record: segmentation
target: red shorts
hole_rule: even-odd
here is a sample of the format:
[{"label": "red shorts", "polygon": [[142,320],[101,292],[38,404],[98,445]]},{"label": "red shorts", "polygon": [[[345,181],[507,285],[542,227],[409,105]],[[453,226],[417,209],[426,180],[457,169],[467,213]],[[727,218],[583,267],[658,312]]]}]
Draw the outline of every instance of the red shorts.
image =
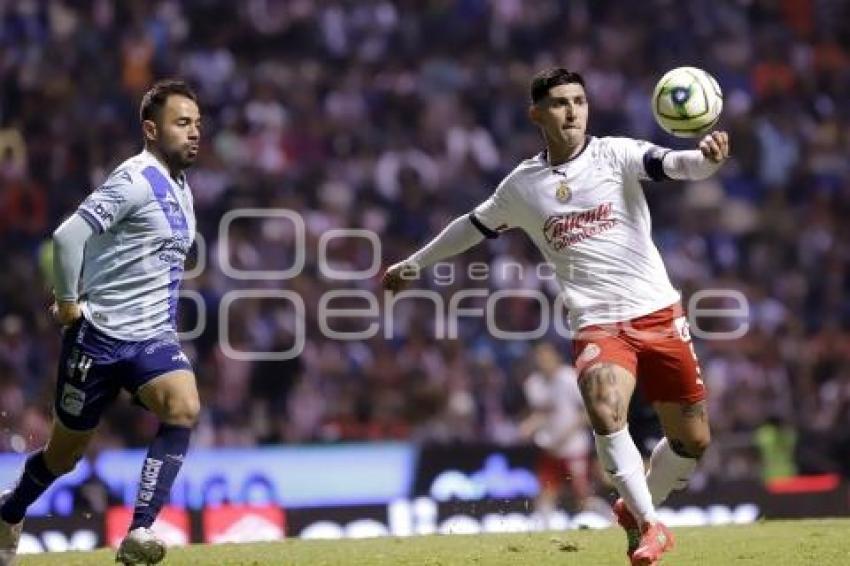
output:
[{"label": "red shorts", "polygon": [[575,364],[580,380],[586,369],[601,363],[611,363],[623,367],[636,377],[638,385],[649,402],[695,403],[706,399],[706,392],[691,339],[687,321],[680,303],[632,320],[612,324],[588,326],[580,329],[574,342]]}]

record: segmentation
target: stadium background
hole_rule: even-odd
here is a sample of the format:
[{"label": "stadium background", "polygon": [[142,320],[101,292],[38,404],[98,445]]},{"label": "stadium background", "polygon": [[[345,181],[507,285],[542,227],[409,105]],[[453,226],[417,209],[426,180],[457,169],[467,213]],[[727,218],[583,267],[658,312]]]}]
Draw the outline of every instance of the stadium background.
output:
[{"label": "stadium background", "polygon": [[[264,461],[252,448],[285,444],[291,459],[270,460],[267,469],[302,466],[310,449],[336,455],[335,466],[360,459],[340,441],[357,441],[382,452],[373,466],[400,457],[400,491],[377,499],[428,495],[419,485],[424,461],[473,473],[504,462],[508,475],[530,461],[516,429],[525,410],[521,385],[530,368],[528,342],[494,340],[480,320],[464,319],[459,340],[434,340],[434,307],[414,301],[397,305],[394,337],[345,342],[322,338],[314,312],[322,294],[333,289],[378,290],[378,277],[349,283],[323,276],[316,262],[319,236],[333,228],[364,228],[380,235],[382,262],[402,259],[457,215],[484,199],[515,162],[540,150],[539,134],[526,122],[527,84],[535,69],[558,63],[585,74],[591,103],[590,133],[626,135],[684,148],[653,125],[648,98],[655,80],[668,68],[691,63],[714,73],[726,93],[722,126],[731,133],[733,158],[717,177],[703,183],[662,183],[647,190],[658,242],[672,279],[686,297],[703,288],[739,289],[749,300],[748,334],[734,341],[697,341],[697,350],[710,394],[714,441],[696,484],[708,501],[776,475],[814,474],[819,480],[791,483],[785,490],[833,494],[850,473],[850,318],[847,217],[850,203],[850,5],[828,0],[648,2],[644,3],[536,0],[333,1],[49,2],[0,2],[0,243],[5,264],[0,284],[0,400],[2,475],[12,482],[24,452],[42,445],[47,435],[59,334],[49,317],[48,250],[43,246],[53,229],[117,163],[140,149],[137,109],[140,95],[157,77],[185,76],[200,92],[205,124],[201,158],[190,174],[202,240],[199,274],[184,283],[208,315],[199,337],[186,344],[197,370],[204,409],[192,446],[213,451],[209,470],[223,469],[221,447],[246,449],[239,457]],[[282,282],[228,277],[219,260],[219,221],[234,208],[283,208],[299,212],[306,225],[306,264],[300,275]],[[294,290],[306,303],[306,348],[295,360],[252,362],[228,358],[219,344],[218,307],[228,291]],[[517,233],[460,257],[453,286],[422,282],[445,295],[466,287],[552,290],[533,273],[539,254]],[[228,329],[234,348],[279,352],[292,344],[300,320],[279,300],[246,300],[230,310]],[[232,224],[228,262],[241,270],[286,269],[294,260],[294,232],[284,221],[254,219]],[[108,415],[89,455],[91,461],[140,457],[114,450],[143,446],[156,428],[152,417],[122,402]],[[46,500],[39,513],[67,514],[71,497],[97,515],[124,498],[116,480],[78,470],[78,485]],[[367,240],[342,237],[329,246],[328,257],[339,270],[370,268],[374,253]],[[523,299],[499,302],[498,327],[514,331],[536,327],[540,314]],[[821,498],[808,513],[848,513],[847,496]],[[463,276],[470,261],[488,262],[495,276],[482,283]],[[355,518],[344,495],[333,501],[300,501],[303,508],[337,504],[336,516]],[[199,304],[184,300],[184,328],[195,326]],[[474,443],[482,458],[469,463],[455,456]],[[528,266],[521,276],[497,269],[509,261]],[[338,329],[362,330],[362,322],[335,321]],[[507,498],[526,496],[521,480]],[[781,464],[766,471],[765,458]]]}]

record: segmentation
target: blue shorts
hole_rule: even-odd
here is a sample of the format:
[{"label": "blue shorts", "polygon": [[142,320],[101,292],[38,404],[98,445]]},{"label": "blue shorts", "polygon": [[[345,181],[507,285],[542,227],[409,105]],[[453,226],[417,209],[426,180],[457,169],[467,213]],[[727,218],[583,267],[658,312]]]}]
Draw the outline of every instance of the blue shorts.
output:
[{"label": "blue shorts", "polygon": [[193,370],[175,335],[167,335],[137,342],[124,341],[110,337],[94,328],[91,323],[82,318],[64,330],[58,369],[56,396],[54,404],[56,416],[64,426],[74,430],[84,431],[93,429],[97,426],[103,413],[123,388],[135,396],[139,388],[156,377],[175,370]]}]

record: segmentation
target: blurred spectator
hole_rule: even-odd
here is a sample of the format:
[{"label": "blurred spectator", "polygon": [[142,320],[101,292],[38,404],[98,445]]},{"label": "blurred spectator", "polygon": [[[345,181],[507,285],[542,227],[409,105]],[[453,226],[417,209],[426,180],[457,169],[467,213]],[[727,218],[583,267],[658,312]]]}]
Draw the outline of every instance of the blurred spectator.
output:
[{"label": "blurred spectator", "polygon": [[755,430],[755,443],[761,456],[762,470],[762,479],[766,481],[794,476],[798,473],[794,460],[795,448],[797,436],[794,428],[787,423],[782,422],[781,417],[771,417]]},{"label": "blurred spectator", "polygon": [[520,424],[520,431],[523,437],[530,439],[541,449],[538,464],[538,478],[542,486],[536,502],[537,510],[542,516],[547,529],[552,527],[548,522],[560,499],[566,495],[570,496],[572,509],[583,510],[590,493],[590,478],[591,430],[585,412],[575,370],[572,366],[565,364],[553,345],[541,342],[533,350],[535,369],[525,380],[524,389],[530,412]]}]

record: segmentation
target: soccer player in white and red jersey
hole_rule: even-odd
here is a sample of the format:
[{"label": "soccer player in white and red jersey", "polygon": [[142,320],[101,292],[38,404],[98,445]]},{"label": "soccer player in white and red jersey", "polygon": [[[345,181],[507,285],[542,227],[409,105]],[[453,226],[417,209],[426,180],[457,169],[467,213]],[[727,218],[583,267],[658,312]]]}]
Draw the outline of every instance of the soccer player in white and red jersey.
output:
[{"label": "soccer player in white and red jersey", "polygon": [[[673,490],[683,487],[709,443],[710,436],[704,389],[679,295],[670,282],[658,250],[651,239],[651,219],[640,181],[671,179],[703,180],[717,171],[730,153],[727,133],[715,131],[701,139],[696,150],[673,151],[628,138],[587,136],[586,131],[589,107],[582,76],[559,67],[539,72],[532,80],[529,115],[544,137],[546,150],[522,162],[502,180],[492,196],[468,214],[454,220],[432,241],[408,258],[390,267],[384,276],[384,286],[391,291],[402,288],[410,273],[462,252],[486,238],[495,238],[508,229],[519,227],[533,240],[547,261],[554,266],[573,325],[575,361],[584,402],[593,429],[598,456],[621,496],[613,510],[629,537],[628,556],[634,566],[654,565],[673,544],[672,533],[659,521],[655,508]],[[646,475],[640,454],[627,428],[627,407],[636,386],[640,386],[658,414],[666,437],[654,448]]]}]

